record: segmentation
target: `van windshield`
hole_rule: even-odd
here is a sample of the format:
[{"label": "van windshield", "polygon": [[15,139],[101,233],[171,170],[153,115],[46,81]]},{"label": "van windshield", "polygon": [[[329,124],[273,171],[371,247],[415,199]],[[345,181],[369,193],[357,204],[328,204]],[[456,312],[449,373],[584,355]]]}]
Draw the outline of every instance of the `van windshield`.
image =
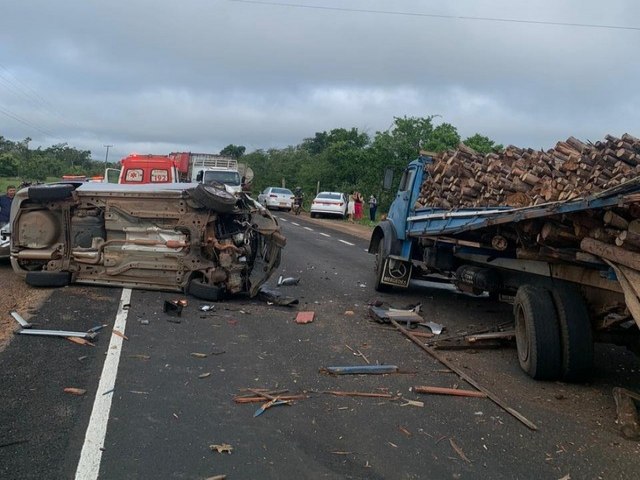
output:
[{"label": "van windshield", "polygon": [[233,186],[239,186],[241,183],[240,174],[236,171],[204,171],[203,183],[206,184],[215,181],[228,185]]}]

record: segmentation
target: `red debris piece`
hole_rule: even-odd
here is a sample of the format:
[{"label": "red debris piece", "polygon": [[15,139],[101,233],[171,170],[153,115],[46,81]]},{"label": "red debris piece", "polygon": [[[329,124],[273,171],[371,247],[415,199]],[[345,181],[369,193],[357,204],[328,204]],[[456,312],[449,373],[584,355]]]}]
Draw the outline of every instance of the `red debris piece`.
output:
[{"label": "red debris piece", "polygon": [[297,315],[295,320],[297,324],[304,324],[313,322],[315,317],[315,312],[311,311],[302,311],[297,313]]}]

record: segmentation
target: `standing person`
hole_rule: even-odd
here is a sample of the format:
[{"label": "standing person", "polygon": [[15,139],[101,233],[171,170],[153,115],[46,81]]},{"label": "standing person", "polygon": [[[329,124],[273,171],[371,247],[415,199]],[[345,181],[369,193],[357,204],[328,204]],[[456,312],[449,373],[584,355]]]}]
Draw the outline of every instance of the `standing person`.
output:
[{"label": "standing person", "polygon": [[354,220],[355,204],[354,194],[350,194],[348,197],[347,211],[348,217],[349,222],[353,223]]},{"label": "standing person", "polygon": [[11,205],[16,192],[16,187],[12,185],[8,185],[6,192],[6,195],[0,196],[0,228],[6,225],[10,221],[10,217]]},{"label": "standing person", "polygon": [[372,194],[369,198],[369,205],[370,221],[375,222],[376,213],[377,207],[377,201],[376,197]]},{"label": "standing person", "polygon": [[356,191],[355,193],[354,191],[354,216],[355,220],[358,220],[362,219],[363,213],[363,200],[362,196],[360,192]]}]

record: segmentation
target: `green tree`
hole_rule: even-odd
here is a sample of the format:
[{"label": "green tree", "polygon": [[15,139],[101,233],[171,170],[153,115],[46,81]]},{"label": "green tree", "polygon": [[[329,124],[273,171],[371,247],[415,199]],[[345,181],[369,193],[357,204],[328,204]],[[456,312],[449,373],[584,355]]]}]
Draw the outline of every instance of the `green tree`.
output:
[{"label": "green tree", "polygon": [[476,133],[476,134],[464,140],[463,143],[467,146],[471,148],[480,153],[484,154],[492,152],[498,152],[504,149],[502,144],[497,144],[486,136]]},{"label": "green tree", "polygon": [[220,155],[229,156],[233,158],[238,159],[243,156],[246,150],[245,146],[230,144],[220,151]]}]

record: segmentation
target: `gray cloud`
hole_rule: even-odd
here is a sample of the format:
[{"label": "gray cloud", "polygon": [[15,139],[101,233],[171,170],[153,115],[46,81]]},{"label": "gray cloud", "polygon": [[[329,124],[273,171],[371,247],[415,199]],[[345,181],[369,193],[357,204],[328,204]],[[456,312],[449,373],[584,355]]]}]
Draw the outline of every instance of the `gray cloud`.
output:
[{"label": "gray cloud", "polygon": [[[250,150],[295,144],[318,131],[339,127],[357,127],[371,134],[389,127],[395,116],[440,115],[439,119],[456,125],[463,137],[479,132],[505,144],[545,148],[570,135],[596,140],[608,133],[640,133],[640,95],[637,90],[640,68],[634,59],[640,31],[588,28],[323,10],[224,1],[186,0],[181,2],[132,0],[127,2],[71,1],[60,3],[34,0],[3,5],[0,31],[0,107],[30,124],[26,125],[0,114],[0,135],[14,139],[32,136],[35,146],[65,141],[76,147],[90,149],[96,158],[104,158],[104,144],[114,144],[109,157],[114,159],[132,152],[165,153],[172,150],[217,151],[230,143],[243,144]],[[301,4],[459,16],[627,26],[640,17],[640,4],[627,0],[613,0],[606,5],[593,1],[458,1],[436,6],[417,1],[385,2],[378,0],[327,1],[297,0]]]}]

